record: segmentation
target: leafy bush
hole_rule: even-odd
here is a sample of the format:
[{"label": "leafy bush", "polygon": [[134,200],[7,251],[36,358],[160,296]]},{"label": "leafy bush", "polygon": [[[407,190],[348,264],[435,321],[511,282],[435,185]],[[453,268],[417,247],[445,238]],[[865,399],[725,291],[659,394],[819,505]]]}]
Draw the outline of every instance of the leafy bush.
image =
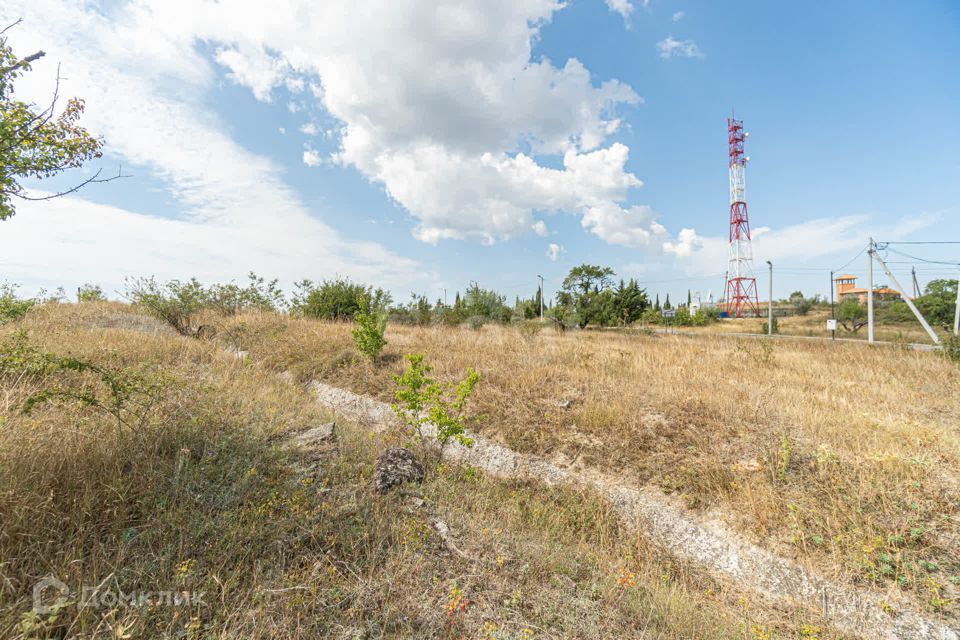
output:
[{"label": "leafy bush", "polygon": [[86,283],[79,287],[77,295],[78,303],[84,303],[104,301],[106,299],[101,287],[98,285],[90,283]]},{"label": "leafy bush", "polygon": [[185,282],[172,280],[164,284],[157,283],[154,277],[144,278],[128,279],[126,283],[126,296],[134,304],[141,307],[150,314],[167,323],[182,336],[199,337],[203,333],[196,320],[196,315],[207,306],[209,298],[208,293],[200,282],[193,278]]},{"label": "leafy bush", "polygon": [[960,336],[950,335],[942,340],[942,352],[945,357],[954,362],[960,363]]},{"label": "leafy bush", "polygon": [[21,299],[17,297],[16,292],[17,286],[6,283],[0,285],[0,325],[19,320],[23,318],[29,310],[37,302],[33,299]]},{"label": "leafy bush", "polygon": [[274,312],[286,308],[286,301],[276,279],[266,282],[264,278],[251,271],[248,275],[249,284],[245,287],[241,287],[233,283],[225,284],[215,284],[207,288],[205,306],[223,315],[234,315],[242,311],[248,310],[270,312]]},{"label": "leafy bush", "polygon": [[924,289],[924,294],[913,301],[930,324],[946,326],[952,326],[957,295],[957,280],[936,279],[929,282]]},{"label": "leafy bush", "polygon": [[836,315],[837,319],[846,331],[854,333],[867,324],[867,309],[854,300],[846,300],[837,307]]},{"label": "leafy bush", "polygon": [[357,298],[359,308],[355,315],[355,325],[352,331],[353,338],[358,351],[367,358],[372,360],[377,356],[386,344],[384,335],[387,319],[387,315],[383,309],[372,308],[367,298],[361,295]]},{"label": "leafy bush", "polygon": [[352,282],[348,279],[339,278],[334,280],[325,280],[318,285],[309,280],[304,280],[296,284],[297,291],[294,295],[292,310],[306,317],[328,320],[344,321],[353,320],[360,306],[358,301],[363,298],[370,308],[386,308],[392,300],[388,293],[379,288],[374,291],[372,287]]},{"label": "leafy bush", "polygon": [[464,408],[481,376],[474,369],[468,368],[466,377],[458,382],[441,383],[429,376],[432,368],[426,361],[423,353],[405,355],[408,365],[403,374],[392,377],[397,387],[394,393],[396,403],[391,406],[407,428],[410,436],[421,442],[424,438],[423,427],[428,424],[436,426],[436,439],[442,448],[452,439],[466,446],[472,445],[473,441],[465,435],[464,418]]},{"label": "leafy bush", "polygon": [[815,302],[815,299],[805,297],[801,291],[794,291],[790,296],[789,300],[793,307],[797,315],[803,316],[808,314]]}]

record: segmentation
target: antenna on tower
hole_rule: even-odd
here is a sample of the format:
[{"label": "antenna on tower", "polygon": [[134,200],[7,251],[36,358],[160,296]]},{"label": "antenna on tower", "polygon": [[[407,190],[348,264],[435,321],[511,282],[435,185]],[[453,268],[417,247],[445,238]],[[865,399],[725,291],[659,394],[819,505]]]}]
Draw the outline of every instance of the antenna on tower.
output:
[{"label": "antenna on tower", "polygon": [[744,139],[743,122],[732,117],[727,119],[728,131],[730,215],[728,258],[728,268],[725,291],[725,303],[727,315],[731,317],[742,317],[745,313],[759,317],[759,306],[756,282],[752,265],[752,248],[745,193],[745,167],[747,158],[744,154]]}]

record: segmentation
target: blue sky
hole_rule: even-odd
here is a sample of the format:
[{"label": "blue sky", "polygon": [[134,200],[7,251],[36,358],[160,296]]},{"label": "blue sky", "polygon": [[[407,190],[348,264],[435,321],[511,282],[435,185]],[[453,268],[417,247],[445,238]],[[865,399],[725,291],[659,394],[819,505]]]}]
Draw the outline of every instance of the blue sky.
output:
[{"label": "blue sky", "polygon": [[[60,61],[67,92],[87,98],[89,128],[106,140],[105,172],[121,164],[133,177],[92,187],[60,201],[23,205],[18,216],[3,224],[4,277],[31,288],[99,282],[114,291],[127,275],[239,280],[250,270],[285,281],[341,275],[389,287],[400,300],[415,291],[436,298],[476,280],[509,296],[532,294],[542,273],[550,296],[571,266],[585,262],[603,264],[677,300],[690,289],[719,294],[724,273],[728,209],[725,119],[734,108],[749,130],[747,192],[761,292],[766,290],[765,259],[776,263],[775,294],[827,292],[828,271],[853,259],[870,234],[881,240],[960,240],[960,9],[955,2],[842,2],[814,8],[798,3],[574,0],[562,6],[547,1],[311,3],[286,0],[264,8],[177,2],[82,3],[37,1],[0,9],[4,21],[24,17],[10,40],[20,52],[42,48],[49,52],[20,90],[25,98],[41,101]],[[915,247],[918,256],[960,261],[955,246]],[[946,267],[921,264],[921,280],[950,273]],[[79,176],[31,184],[54,190]],[[867,268],[862,257],[844,270],[858,274]]]}]

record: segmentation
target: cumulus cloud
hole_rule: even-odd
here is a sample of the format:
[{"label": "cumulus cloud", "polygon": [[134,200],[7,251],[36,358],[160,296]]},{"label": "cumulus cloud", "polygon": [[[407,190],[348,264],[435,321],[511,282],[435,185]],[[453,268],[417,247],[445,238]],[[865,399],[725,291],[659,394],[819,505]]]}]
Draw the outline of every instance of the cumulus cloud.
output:
[{"label": "cumulus cloud", "polygon": [[[626,167],[630,149],[610,139],[620,128],[623,107],[642,102],[634,89],[614,79],[597,78],[576,58],[558,61],[533,56],[532,47],[542,28],[565,4],[557,0],[456,0],[452,2],[363,0],[348,4],[285,0],[269,3],[186,0],[147,0],[94,7],[81,0],[15,0],[0,7],[4,19],[26,18],[12,37],[49,50],[45,61],[63,60],[70,92],[87,97],[87,126],[105,135],[111,152],[163,181],[180,206],[182,219],[197,225],[228,221],[262,234],[263,213],[269,210],[273,232],[319,238],[317,250],[350,272],[352,255],[333,229],[311,216],[272,161],[240,147],[210,108],[208,95],[220,77],[249,88],[255,98],[268,103],[287,90],[297,94],[285,104],[290,112],[319,109],[339,124],[328,131],[337,150],[329,160],[359,171],[411,214],[417,239],[434,243],[444,239],[473,239],[488,243],[545,229],[534,216],[558,212],[581,216],[584,228],[609,241],[630,246],[658,247],[665,233],[641,208],[622,209],[630,191],[642,184]],[[308,146],[301,160],[311,166],[327,159]],[[381,248],[384,261],[407,266],[403,259]],[[33,93],[38,100],[49,94],[48,85]],[[626,11],[631,2],[616,0],[615,6]]]},{"label": "cumulus cloud", "polygon": [[[215,82],[214,68],[196,44],[195,36],[178,31],[179,19],[194,12],[187,6],[135,4],[125,8],[116,16],[107,16],[82,4],[34,0],[0,6],[0,22],[9,23],[22,15],[24,22],[8,33],[17,51],[42,47],[49,53],[17,84],[18,96],[39,102],[47,101],[58,60],[65,79],[60,91],[86,98],[85,126],[105,137],[109,151],[143,172],[161,180],[178,206],[178,220],[156,216],[149,198],[134,211],[94,204],[86,199],[103,192],[88,188],[81,195],[54,201],[20,204],[18,216],[4,224],[0,245],[10,275],[27,285],[51,273],[70,279],[88,271],[91,280],[136,270],[164,277],[202,276],[222,280],[244,275],[249,269],[292,278],[339,273],[358,277],[378,272],[398,286],[415,277],[420,266],[374,243],[350,242],[309,212],[272,160],[250,152],[235,142],[204,101],[204,91]],[[237,81],[249,82],[265,100],[269,94],[269,83],[228,56]],[[35,250],[39,241],[49,248],[42,252]],[[138,51],[135,59],[128,54],[132,47]],[[141,255],[157,259],[140,261]],[[229,51],[251,50],[242,46]]]},{"label": "cumulus cloud", "polygon": [[561,254],[565,252],[564,246],[554,243],[550,243],[547,250],[546,255],[550,261],[555,262],[557,261]]},{"label": "cumulus cloud", "polygon": [[671,35],[656,44],[660,58],[667,59],[674,57],[699,58],[704,57],[697,44],[692,40],[675,40]]},{"label": "cumulus cloud", "polygon": [[695,251],[699,249],[703,246],[703,242],[699,237],[694,229],[690,228],[683,228],[678,234],[676,241],[665,241],[662,246],[663,251],[667,254],[671,254],[680,257],[685,257],[689,256]]},{"label": "cumulus cloud", "polygon": [[[452,238],[493,242],[531,231],[535,211],[561,211],[580,215],[592,203],[623,200],[627,189],[641,184],[624,166],[629,149],[606,143],[621,125],[617,108],[641,102],[634,90],[614,79],[598,80],[573,57],[560,64],[531,54],[540,29],[564,4],[551,0],[466,0],[440,4],[427,0],[412,0],[405,3],[364,0],[349,6],[300,0],[280,0],[280,6],[254,5],[236,0],[203,4],[146,0],[137,9],[139,27],[171,29],[182,43],[220,42],[216,61],[224,66],[232,81],[249,86],[255,96],[268,100],[274,87],[300,77],[311,90],[300,99],[312,94],[327,113],[341,122],[334,161],[357,169],[408,211],[416,221],[413,235],[427,243]],[[563,156],[563,169],[549,169],[539,158],[545,155]],[[581,168],[599,169],[596,178]]]},{"label": "cumulus cloud", "polygon": [[656,213],[647,205],[635,206],[625,209],[614,203],[604,202],[590,206],[582,217],[582,226],[608,243],[639,249],[652,248],[657,249],[666,235],[666,229],[656,221]]},{"label": "cumulus cloud", "polygon": [[676,11],[672,16],[671,20],[674,22],[678,22],[684,18],[685,16],[685,12],[683,11]]},{"label": "cumulus cloud", "polygon": [[318,134],[319,130],[317,126],[313,122],[308,122],[300,127],[300,132],[308,136],[314,136]]},{"label": "cumulus cloud", "polygon": [[548,229],[544,221],[538,219],[532,226],[533,231],[539,236],[544,237],[548,235]]},{"label": "cumulus cloud", "polygon": [[304,164],[310,167],[315,167],[320,165],[323,161],[321,155],[315,150],[308,147],[303,151],[302,159]]},{"label": "cumulus cloud", "polygon": [[630,0],[606,0],[606,3],[610,11],[618,13],[626,20],[628,19],[634,8]]}]

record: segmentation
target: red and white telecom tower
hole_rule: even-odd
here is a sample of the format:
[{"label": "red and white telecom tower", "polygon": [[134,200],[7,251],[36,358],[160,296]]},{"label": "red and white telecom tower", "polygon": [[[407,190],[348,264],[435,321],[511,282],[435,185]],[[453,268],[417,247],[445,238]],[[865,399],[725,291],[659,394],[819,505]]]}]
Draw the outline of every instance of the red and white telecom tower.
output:
[{"label": "red and white telecom tower", "polygon": [[729,317],[741,317],[746,314],[759,316],[759,307],[757,287],[752,264],[752,248],[745,193],[745,166],[748,159],[744,154],[744,141],[748,134],[743,131],[743,122],[728,117],[729,182],[730,202],[730,221],[727,276],[726,280],[725,303],[726,311]]}]

